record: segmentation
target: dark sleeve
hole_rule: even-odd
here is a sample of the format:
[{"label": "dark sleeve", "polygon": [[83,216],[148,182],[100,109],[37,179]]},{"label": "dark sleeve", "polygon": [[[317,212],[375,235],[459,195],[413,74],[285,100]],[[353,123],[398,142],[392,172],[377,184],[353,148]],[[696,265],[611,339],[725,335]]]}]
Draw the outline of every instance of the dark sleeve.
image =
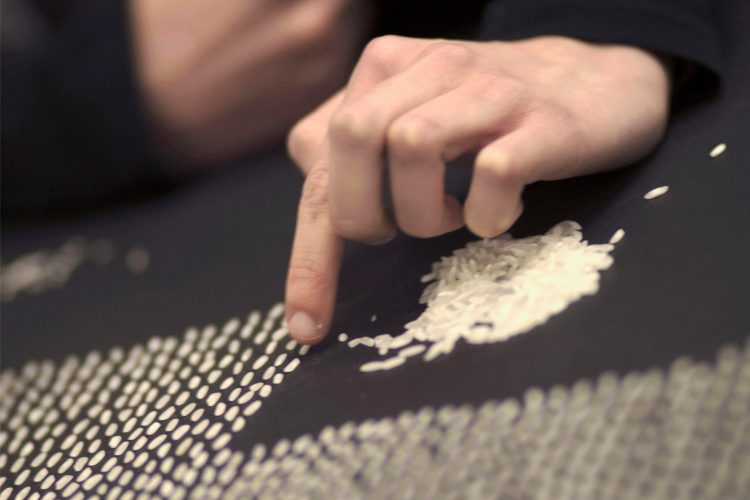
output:
[{"label": "dark sleeve", "polygon": [[634,45],[675,58],[683,78],[690,74],[700,78],[713,79],[721,75],[723,67],[721,40],[717,28],[716,0],[494,0],[486,9],[481,31],[481,39],[511,40],[543,35],[564,35],[593,41]]},{"label": "dark sleeve", "polygon": [[123,0],[78,1],[62,20],[50,20],[36,11],[26,10],[25,15],[32,14],[37,28],[41,28],[33,40],[12,40],[4,36],[2,52],[2,202],[3,218],[19,213],[37,212],[54,207],[101,199],[111,196],[154,177],[157,173],[150,160],[151,148],[137,94],[131,63],[126,4]]},{"label": "dark sleeve", "polygon": [[405,36],[427,38],[450,38],[459,39],[476,38],[478,25],[484,8],[488,2],[484,0],[431,0],[426,7],[426,2],[410,0],[372,0],[372,4],[374,8],[375,17],[374,36],[386,34],[395,34]]}]

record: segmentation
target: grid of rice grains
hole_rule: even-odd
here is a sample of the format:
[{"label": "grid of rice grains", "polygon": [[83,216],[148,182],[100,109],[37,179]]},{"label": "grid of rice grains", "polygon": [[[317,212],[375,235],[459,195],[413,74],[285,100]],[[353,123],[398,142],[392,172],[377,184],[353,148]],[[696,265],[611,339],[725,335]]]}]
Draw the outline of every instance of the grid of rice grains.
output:
[{"label": "grid of rice grains", "polygon": [[620,376],[610,373],[547,389],[529,388],[520,400],[489,401],[479,406],[432,405],[384,418],[325,427],[316,435],[289,436],[268,447],[258,443],[248,451],[232,449],[232,438],[252,423],[273,389],[293,375],[308,349],[289,339],[281,320],[282,308],[277,305],[265,315],[253,311],[244,322],[234,318],[221,327],[190,328],[180,337],[153,338],[144,345],[68,358],[61,363],[31,361],[17,372],[5,370],[0,378],[0,499],[55,498],[342,498],[540,498],[561,499],[632,498],[743,498],[750,487],[750,412],[750,345],[722,347],[712,364],[682,358],[675,360],[667,370],[654,369]]}]

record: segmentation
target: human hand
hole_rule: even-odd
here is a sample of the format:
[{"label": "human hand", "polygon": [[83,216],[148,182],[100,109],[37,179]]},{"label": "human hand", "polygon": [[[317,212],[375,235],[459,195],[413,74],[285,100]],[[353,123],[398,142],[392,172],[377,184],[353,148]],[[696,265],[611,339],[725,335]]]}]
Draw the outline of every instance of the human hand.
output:
[{"label": "human hand", "polygon": [[132,0],[131,9],[137,73],[143,98],[156,135],[168,156],[184,167],[229,160],[283,136],[292,123],[328,95],[342,81],[366,26],[365,16],[351,8],[354,0],[296,0],[279,2],[274,0]]},{"label": "human hand", "polygon": [[[667,122],[670,83],[666,66],[650,53],[630,46],[593,44],[562,37],[542,37],[514,42],[482,42],[425,40],[389,36],[376,39],[367,46],[344,90],[294,126],[288,140],[290,154],[307,175],[300,203],[286,290],[287,317],[292,335],[300,342],[314,343],[322,339],[330,327],[344,237],[374,244],[390,241],[398,228],[413,236],[432,237],[465,225],[478,236],[493,237],[507,230],[522,212],[521,194],[525,185],[541,180],[555,180],[625,165],[647,154],[661,139]],[[477,152],[469,195],[464,206],[443,191],[444,163],[468,152]],[[395,218],[384,210],[380,194],[384,163],[389,167]]]}]

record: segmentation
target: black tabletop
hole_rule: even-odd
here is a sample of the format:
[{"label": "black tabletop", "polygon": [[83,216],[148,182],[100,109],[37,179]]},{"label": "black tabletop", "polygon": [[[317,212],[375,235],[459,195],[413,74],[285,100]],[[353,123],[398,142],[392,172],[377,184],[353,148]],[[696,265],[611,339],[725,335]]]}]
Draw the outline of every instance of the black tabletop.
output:
[{"label": "black tabletop", "polygon": [[[680,355],[710,360],[722,344],[744,342],[750,332],[747,286],[750,281],[748,218],[750,208],[750,39],[739,27],[748,25],[748,11],[736,20],[738,29],[728,34],[730,49],[727,75],[719,94],[707,102],[677,111],[663,145],[647,159],[625,170],[529,187],[525,197],[526,212],[511,231],[516,237],[537,234],[566,218],[581,222],[585,239],[604,243],[617,228],[625,228],[627,236],[614,252],[614,266],[603,274],[599,293],[579,301],[538,328],[505,342],[478,346],[458,345],[454,352],[429,363],[413,362],[391,371],[363,374],[358,368],[371,354],[351,349],[332,339],[317,347],[266,403],[253,424],[236,436],[232,446],[248,448],[252,443],[317,431],[325,425],[389,415],[428,404],[473,403],[519,395],[532,386],[545,388],[605,372],[664,367]],[[180,335],[189,325],[218,324],[256,309],[263,310],[282,300],[285,272],[302,178],[282,151],[276,151],[164,194],[101,212],[32,227],[3,228],[3,262],[37,248],[56,247],[71,236],[111,239],[116,249],[116,262],[106,266],[82,265],[65,286],[35,295],[22,295],[2,306],[2,367],[19,367],[32,358],[60,360],[67,354],[130,346],[154,336]],[[398,332],[423,309],[418,300],[424,285],[419,280],[436,260],[474,239],[468,232],[462,231],[424,241],[403,236],[381,248],[352,244],[347,247],[333,334],[344,331],[351,337]],[[144,273],[132,274],[121,263],[123,253],[135,244],[147,249],[152,260]],[[641,198],[646,191],[664,184],[671,186],[668,195],[648,202]],[[726,153],[712,160],[707,153],[718,143],[727,143]],[[466,172],[455,173],[455,189],[461,191],[466,185]]]}]

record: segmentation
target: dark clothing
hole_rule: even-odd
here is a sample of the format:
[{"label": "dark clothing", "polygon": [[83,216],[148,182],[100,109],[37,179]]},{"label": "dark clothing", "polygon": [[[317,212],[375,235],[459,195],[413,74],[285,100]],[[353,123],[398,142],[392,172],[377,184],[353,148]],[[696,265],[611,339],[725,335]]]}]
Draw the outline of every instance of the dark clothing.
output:
[{"label": "dark clothing", "polygon": [[486,10],[479,37],[486,40],[500,39],[513,40],[551,34],[568,36],[590,41],[634,45],[672,58],[675,91],[692,94],[685,101],[692,99],[696,95],[704,95],[714,90],[723,71],[723,44],[720,36],[718,7],[724,2],[716,0],[506,0],[492,2]]},{"label": "dark clothing", "polygon": [[133,75],[127,19],[126,3],[121,0],[95,0],[71,3],[67,12],[43,8],[33,12],[7,12],[3,3],[3,23],[24,22],[37,23],[27,28],[26,39],[18,42],[4,25],[2,51],[2,144],[1,153],[3,218],[10,211],[28,213],[51,207],[106,198],[153,177],[157,171],[150,155],[152,150]]},{"label": "dark clothing", "polygon": [[592,41],[618,43],[637,46],[684,60],[693,62],[719,75],[722,71],[722,47],[717,25],[716,1],[708,0],[507,0],[493,2],[486,11],[482,26],[482,38],[511,40],[551,34],[564,35]]},{"label": "dark clothing", "polygon": [[[36,11],[38,34],[33,41],[6,40],[9,30],[3,27],[2,64],[2,216],[38,211],[51,207],[110,197],[136,185],[160,179],[163,174],[152,145],[134,77],[126,4],[123,0],[77,0],[61,11],[61,2],[38,2]],[[481,24],[481,39],[516,39],[545,34],[567,35],[595,41],[624,43],[640,46],[690,63],[699,70],[692,73],[697,83],[699,76],[722,74],[722,49],[715,11],[717,2],[704,0],[497,0],[489,3]],[[462,27],[477,16],[484,2],[473,0],[462,2],[443,0],[408,9],[419,3],[388,1],[378,2],[382,21],[380,31],[415,36],[463,36]],[[3,16],[9,24],[6,5],[30,4],[21,0],[3,0]],[[435,14],[435,18],[425,23],[425,7]]]}]

